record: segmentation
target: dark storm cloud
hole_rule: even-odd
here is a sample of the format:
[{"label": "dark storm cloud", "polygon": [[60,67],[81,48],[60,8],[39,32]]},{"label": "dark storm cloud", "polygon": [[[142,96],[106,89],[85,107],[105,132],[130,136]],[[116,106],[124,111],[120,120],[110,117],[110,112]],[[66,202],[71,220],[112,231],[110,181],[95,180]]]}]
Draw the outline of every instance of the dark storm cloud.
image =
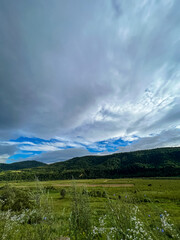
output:
[{"label": "dark storm cloud", "polygon": [[[94,3],[87,6],[81,1],[74,3],[60,3],[58,0],[51,4],[46,1],[37,1],[27,2],[21,1],[17,3],[11,1],[7,5],[7,1],[1,1],[1,47],[1,93],[0,100],[2,113],[0,120],[0,124],[1,128],[9,130],[23,130],[29,133],[48,135],[54,134],[65,128],[73,127],[81,122],[84,114],[91,109],[102,96],[108,95],[112,88],[108,83],[108,79],[101,79],[104,66],[104,46],[100,47],[103,40],[99,34],[96,39],[87,32],[92,31],[93,27],[89,22],[89,18],[95,20],[95,24],[98,20],[92,12],[101,8]],[[95,55],[97,55],[97,62],[94,62]],[[98,30],[95,25],[95,34]],[[82,11],[83,15],[78,13]]]},{"label": "dark storm cloud", "polygon": [[0,112],[0,140],[8,140],[19,136],[40,137],[48,139],[65,136],[70,139],[75,139],[79,136],[88,141],[95,142],[116,137],[130,139],[135,135],[142,139],[161,133],[165,130],[172,131],[180,124],[179,110],[180,74],[180,44],[179,35],[180,27],[179,0],[139,1],[112,0],[88,1],[79,0],[59,1],[38,0],[26,1],[0,0]]}]

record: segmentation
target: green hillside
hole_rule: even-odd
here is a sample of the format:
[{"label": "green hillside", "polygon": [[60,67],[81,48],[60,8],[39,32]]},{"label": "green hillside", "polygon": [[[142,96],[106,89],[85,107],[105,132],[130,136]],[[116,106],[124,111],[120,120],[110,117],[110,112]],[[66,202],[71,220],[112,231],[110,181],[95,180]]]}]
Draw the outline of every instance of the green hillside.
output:
[{"label": "green hillside", "polygon": [[0,172],[3,171],[14,170],[18,170],[22,169],[31,168],[42,166],[43,166],[47,165],[44,163],[33,160],[34,161],[25,161],[17,162],[9,164],[0,163]]},{"label": "green hillside", "polygon": [[148,168],[153,168],[176,167],[180,167],[180,147],[175,148],[163,148],[137,151],[133,152],[125,152],[102,156],[87,156],[74,158],[70,160],[64,162],[60,162],[52,164],[45,167],[53,167],[61,169],[65,168],[66,169],[76,169],[81,168],[85,169],[89,168],[102,169],[120,169],[135,166],[133,167]]},{"label": "green hillside", "polygon": [[[95,155],[91,156],[87,156],[74,158],[63,162],[58,162],[53,164],[47,165],[34,161],[28,161],[22,162],[6,165],[3,164],[3,170],[0,174],[0,180],[11,180],[15,179],[24,180],[34,180],[35,176],[42,180],[72,179],[72,177],[79,179],[104,178],[138,177],[176,177],[180,176],[180,146],[175,148],[161,148],[155,149],[130,152],[118,153],[109,155],[99,156]],[[4,171],[7,170],[18,170],[23,169],[20,171]]]}]

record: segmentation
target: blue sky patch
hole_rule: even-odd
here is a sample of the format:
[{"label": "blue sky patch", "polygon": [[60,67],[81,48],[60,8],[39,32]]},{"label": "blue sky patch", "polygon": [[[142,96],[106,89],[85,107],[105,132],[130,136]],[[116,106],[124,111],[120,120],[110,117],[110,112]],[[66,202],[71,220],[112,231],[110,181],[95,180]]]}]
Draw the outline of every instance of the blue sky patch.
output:
[{"label": "blue sky patch", "polygon": [[74,141],[64,141],[57,139],[50,139],[48,140],[34,137],[32,138],[22,136],[16,139],[11,139],[10,142],[18,143],[17,144],[17,148],[18,150],[12,155],[8,158],[8,162],[11,162],[15,160],[24,159],[32,157],[36,155],[40,155],[42,153],[51,152],[55,151],[68,149],[73,148],[84,148],[88,150],[89,152],[94,154],[97,153],[101,153],[105,152],[112,153],[118,151],[119,147],[123,147],[127,146],[131,144],[136,141],[130,141],[124,140],[121,138],[114,138],[93,143],[88,144],[84,144],[82,139],[81,138],[82,142]]}]

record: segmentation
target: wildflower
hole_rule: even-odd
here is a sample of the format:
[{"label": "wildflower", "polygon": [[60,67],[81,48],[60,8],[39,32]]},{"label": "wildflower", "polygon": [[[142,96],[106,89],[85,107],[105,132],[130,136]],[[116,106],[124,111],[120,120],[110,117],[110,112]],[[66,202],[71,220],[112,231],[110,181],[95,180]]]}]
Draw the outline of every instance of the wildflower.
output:
[{"label": "wildflower", "polygon": [[163,232],[164,232],[164,229],[160,230]]},{"label": "wildflower", "polygon": [[160,214],[160,218],[164,217],[162,216],[164,215]]},{"label": "wildflower", "polygon": [[146,194],[144,194],[144,197],[146,197]]},{"label": "wildflower", "polygon": [[127,198],[127,196],[124,197]]},{"label": "wildflower", "polygon": [[149,214],[148,217],[151,217]]},{"label": "wildflower", "polygon": [[44,220],[48,219],[46,218],[48,217],[44,217]]}]

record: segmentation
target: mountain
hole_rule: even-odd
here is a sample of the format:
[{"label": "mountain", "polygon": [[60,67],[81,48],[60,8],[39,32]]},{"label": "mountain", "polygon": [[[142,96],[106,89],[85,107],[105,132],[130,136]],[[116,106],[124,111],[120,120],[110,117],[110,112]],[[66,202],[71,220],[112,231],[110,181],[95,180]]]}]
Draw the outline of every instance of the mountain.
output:
[{"label": "mountain", "polygon": [[87,156],[74,158],[63,162],[58,162],[53,164],[41,166],[37,168],[27,169],[22,170],[19,172],[12,172],[9,171],[0,173],[0,180],[16,179],[27,180],[33,180],[35,175],[40,180],[47,180],[68,179],[72,179],[73,176],[75,179],[90,178],[110,178],[133,177],[180,177],[180,147],[175,147],[173,148],[161,148],[148,150],[144,150],[132,152],[115,153],[115,154],[99,156],[100,155]]},{"label": "mountain", "polygon": [[110,155],[100,156],[87,156],[75,158],[64,162],[55,163],[45,167],[52,171],[54,169],[58,170],[62,177],[66,178],[70,178],[72,175],[78,179],[80,175],[83,178],[100,178],[107,177],[105,178],[132,177],[155,176],[180,176],[180,146],[175,148],[161,148],[148,150],[144,150],[132,152],[115,153]]},{"label": "mountain", "polygon": [[28,168],[32,168],[36,167],[45,166],[46,164],[44,163],[33,160],[34,161],[25,161],[17,162],[9,164],[0,163],[0,172],[2,171],[15,170],[19,170]]},{"label": "mountain", "polygon": [[68,160],[64,162],[59,162],[49,165],[50,167],[71,169],[83,168],[84,169],[91,168],[118,169],[122,168],[126,168],[130,166],[137,166],[145,168],[160,168],[169,166],[180,167],[180,147],[175,147],[177,148],[161,148],[146,150],[142,150],[138,151],[130,152],[117,153],[109,155],[104,155],[102,156],[98,155],[79,157]]}]

